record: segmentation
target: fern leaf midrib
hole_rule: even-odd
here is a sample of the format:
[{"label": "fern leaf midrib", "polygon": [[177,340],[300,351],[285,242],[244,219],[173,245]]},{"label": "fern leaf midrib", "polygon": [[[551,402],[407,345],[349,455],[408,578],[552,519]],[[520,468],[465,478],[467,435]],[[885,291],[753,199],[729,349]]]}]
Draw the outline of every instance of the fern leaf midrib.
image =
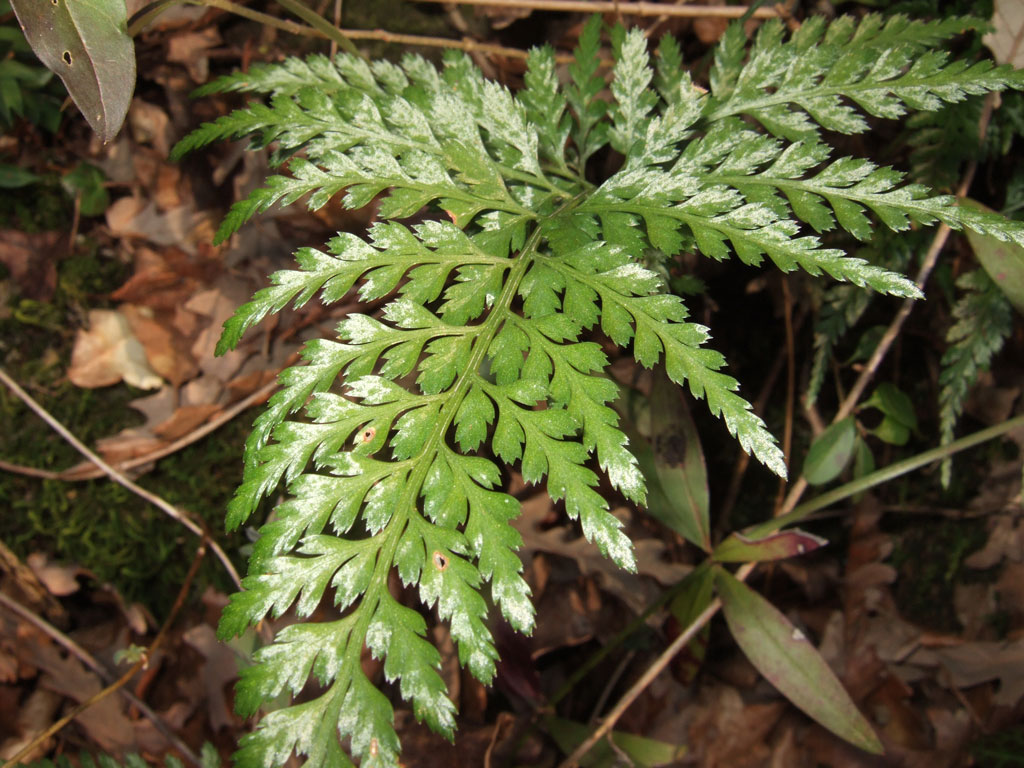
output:
[{"label": "fern leaf midrib", "polygon": [[[488,348],[505,320],[505,315],[533,258],[542,236],[539,226],[515,258],[501,293],[484,322],[480,325],[466,369],[459,373],[447,393],[447,400],[441,408],[435,427],[418,455],[403,463],[412,464],[413,468],[406,482],[392,518],[383,534],[387,538],[379,549],[372,579],[357,609],[361,615],[350,636],[350,643],[354,640],[363,645],[377,609],[385,593],[399,543],[412,515],[417,514],[416,503],[427,474],[476,373],[483,361]],[[350,654],[337,679],[350,679],[360,661],[360,654]]]},{"label": "fern leaf midrib", "polygon": [[[715,122],[731,116],[740,115],[784,104],[795,104],[808,112],[805,102],[821,97],[844,96],[855,100],[855,94],[882,90],[894,92],[899,89],[920,87],[937,88],[951,85],[942,81],[943,70],[928,76],[911,78],[910,72],[892,80],[869,81],[852,84],[842,84],[830,87],[804,88],[797,90],[788,87],[755,99],[744,99],[737,95],[733,95],[717,109],[705,114],[703,119],[709,123]],[[984,74],[993,74],[995,70],[990,70]]]},{"label": "fern leaf midrib", "polygon": [[[276,125],[282,134],[295,130],[294,118],[299,117],[306,118],[299,123],[310,130],[315,129],[324,137],[336,136],[346,141],[356,139],[355,145],[380,144],[400,150],[417,150],[438,157],[443,157],[444,151],[442,147],[430,143],[413,140],[397,135],[390,131],[373,131],[345,122],[344,129],[339,129],[336,121],[327,119],[299,108],[298,115],[289,115],[292,119],[286,126],[267,121],[262,130]],[[560,188],[544,176],[522,171],[495,161],[494,166],[504,177],[547,189],[550,193],[564,199],[572,194]],[[228,122],[228,118],[232,118],[235,112],[210,124],[231,131],[231,135],[239,135],[239,131]],[[308,139],[301,142],[292,142],[286,145],[290,149],[310,141]],[[196,148],[189,144],[188,149]],[[237,110],[243,112],[249,110]]]},{"label": "fern leaf midrib", "polygon": [[[786,241],[766,243],[759,238],[765,226],[748,229],[739,228],[730,225],[715,216],[707,217],[694,214],[670,206],[657,209],[653,214],[676,219],[692,229],[696,226],[713,229],[730,239],[745,239],[756,243],[760,246],[766,248],[770,246],[785,245]],[[641,217],[650,216],[652,212],[651,206],[620,201],[612,204],[586,204],[580,207],[590,213],[599,213],[603,211],[628,213]],[[807,255],[814,254],[810,250]]]},{"label": "fern leaf midrib", "polygon": [[930,197],[893,199],[892,195],[908,187],[895,187],[883,193],[856,193],[857,182],[853,182],[848,187],[817,185],[811,180],[786,179],[757,174],[749,176],[726,174],[717,174],[713,172],[706,177],[710,181],[719,182],[737,188],[753,185],[772,188],[797,190],[810,193],[827,199],[833,197],[854,201],[870,208],[885,206],[898,208],[903,211],[937,218],[948,224],[957,224],[956,209],[950,205],[936,204],[936,201],[950,200],[949,196],[939,195]]}]

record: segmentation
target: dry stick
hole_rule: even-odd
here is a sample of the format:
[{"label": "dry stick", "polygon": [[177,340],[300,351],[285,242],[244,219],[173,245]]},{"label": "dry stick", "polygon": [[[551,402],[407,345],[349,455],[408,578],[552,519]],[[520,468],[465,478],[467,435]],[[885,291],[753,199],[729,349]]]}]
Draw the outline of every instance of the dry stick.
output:
[{"label": "dry stick", "polygon": [[0,459],[0,470],[15,474],[43,479],[56,480],[61,479],[61,473],[50,470],[41,469],[12,463]]},{"label": "dry stick", "polygon": [[160,497],[139,486],[112,467],[75,437],[70,431],[37,402],[0,368],[0,380],[32,410],[69,443],[104,471],[111,479],[152,504],[201,538],[209,540],[209,544],[237,587],[241,589],[241,579],[227,555],[217,543],[209,538],[202,526],[195,522],[184,512],[176,508]]},{"label": "dry stick", "polygon": [[[784,301],[784,318],[787,374],[786,385],[785,420],[782,447],[783,454],[786,458],[787,471],[791,468],[789,458],[791,451],[793,430],[795,393],[795,347],[792,314],[793,304],[789,284],[788,275],[782,274],[782,285]],[[775,507],[780,507],[784,499],[786,482],[784,478],[779,478],[778,488]]]},{"label": "dry stick", "polygon": [[[631,2],[611,0],[456,0],[457,4],[485,6],[560,12],[605,13],[619,13],[623,15],[642,16],[661,16],[691,18],[711,17],[722,18],[738,18],[744,16],[749,10],[747,6],[669,5],[653,2]],[[774,8],[758,8],[750,15],[754,18],[777,18],[779,14]],[[421,3],[444,3],[452,0],[412,0]]]},{"label": "dry stick", "polygon": [[[335,0],[334,9],[334,25],[337,29],[341,27],[343,5],[342,0]],[[330,49],[331,57],[333,58],[337,55],[338,49],[338,42],[332,39]]]},{"label": "dry stick", "polygon": [[[170,744],[195,765],[201,765],[201,760],[170,728],[159,715],[133,693],[123,687],[148,661],[164,638],[168,629],[182,607],[186,595],[206,551],[206,543],[201,541],[194,559],[167,619],[147,652],[147,656],[138,662],[124,675],[93,696],[76,706],[66,715],[36,737],[12,758],[3,764],[3,768],[15,765],[51,736],[84,711],[116,690],[149,719],[168,740]],[[76,657],[106,682],[110,682],[110,675],[93,657],[70,638],[41,618],[0,592],[0,604],[37,628]]]},{"label": "dry stick", "polygon": [[[918,301],[914,299],[905,299],[852,388],[842,402],[832,422],[837,423],[852,413],[889,350],[901,331],[903,325]],[[939,227],[922,263],[915,281],[918,288],[923,292],[925,284],[936,264],[939,256],[951,233],[951,228],[943,222]],[[793,511],[809,484],[802,475],[794,484],[782,505],[777,508],[776,515],[781,516]],[[990,93],[986,97],[982,114],[979,120],[979,141],[984,139],[995,103],[994,94]],[[957,197],[963,197],[967,194],[977,169],[977,161],[972,160],[968,165],[957,191]]]},{"label": "dry stick", "polygon": [[[276,377],[265,385],[200,427],[175,441],[143,455],[118,463],[116,469],[124,471],[150,463],[174,453],[201,439],[233,419],[238,415],[264,400],[280,386]],[[103,472],[97,469],[74,473],[73,468],[59,473],[57,479],[72,481],[91,479],[103,476]]]},{"label": "dry stick", "polygon": [[[480,43],[470,40],[455,40],[441,37],[394,33],[384,30],[336,29],[337,35],[329,34],[322,30],[286,19],[281,19],[250,9],[228,0],[157,0],[131,18],[128,33],[134,36],[168,6],[184,3],[211,7],[226,11],[293,34],[309,37],[318,37],[339,42],[343,38],[350,40],[369,40],[413,46],[454,48],[471,53],[478,52],[512,58],[527,59],[528,51],[492,44]],[[557,63],[571,62],[573,58],[567,55],[556,56]]]},{"label": "dry stick", "polygon": [[[148,464],[172,454],[198,441],[270,395],[279,386],[276,378],[206,423],[173,442],[145,454],[117,463],[113,468],[123,472]],[[0,469],[20,475],[69,482],[85,481],[105,476],[106,472],[94,466],[84,469],[79,465],[58,472],[15,464],[0,460]]]},{"label": "dry stick", "polygon": [[[607,734],[625,711],[669,664],[676,654],[689,644],[721,607],[721,599],[715,598],[701,614],[672,642],[623,696],[592,733],[560,764],[559,768],[576,768],[581,760],[593,746]],[[737,571],[736,576],[740,581],[745,581],[756,565],[748,562]]]},{"label": "dry stick", "polygon": [[[363,39],[414,46],[442,47],[459,49],[469,53],[477,52],[514,58],[527,59],[528,52],[520,49],[507,47],[494,44],[480,43],[470,40],[455,40],[446,38],[395,33],[384,30],[365,30],[345,29],[341,31],[348,37],[355,40]],[[571,56],[563,55],[555,58],[560,63],[569,62],[573,60]]]}]

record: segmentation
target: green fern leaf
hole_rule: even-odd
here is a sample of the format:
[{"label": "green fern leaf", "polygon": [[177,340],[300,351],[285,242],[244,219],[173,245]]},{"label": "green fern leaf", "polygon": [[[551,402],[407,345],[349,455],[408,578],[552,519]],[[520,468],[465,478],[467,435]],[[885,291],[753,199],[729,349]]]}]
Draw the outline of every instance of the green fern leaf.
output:
[{"label": "green fern leaf", "polygon": [[[963,292],[953,311],[956,322],[947,334],[948,348],[942,359],[942,368],[939,379],[940,389],[940,427],[942,444],[946,445],[954,441],[956,425],[969,392],[980,372],[987,370],[992,359],[1001,349],[1012,331],[1013,310],[1005,296],[983,269],[961,275],[956,284]],[[945,460],[942,466],[942,482],[945,487],[950,483],[952,460]]]},{"label": "green fern leaf", "polygon": [[[744,449],[784,477],[786,462],[768,428],[741,396],[722,355],[707,347],[709,329],[688,321],[687,307],[647,265],[652,248],[668,259],[686,249],[720,260],[734,254],[746,264],[772,263],[900,296],[920,296],[915,284],[888,268],[823,245],[815,235],[838,226],[867,239],[875,216],[892,229],[940,221],[1019,241],[1022,229],[998,216],[972,213],[863,159],[830,160],[815,127],[859,131],[863,121],[849,103],[882,117],[1020,83],[1006,68],[948,62],[923,50],[974,22],[925,23],[869,16],[860,22],[811,20],[787,40],[780,24],[765,24],[749,52],[741,26],[731,26],[716,54],[709,96],[681,70],[678,44],[663,39],[654,73],[643,34],[613,30],[611,104],[599,68],[603,25],[597,16],[584,26],[566,86],[558,83],[552,49],[531,51],[522,93],[487,81],[465,54],[448,53],[440,72],[420,57],[370,64],[348,55],[292,60],[220,79],[202,90],[266,94],[269,99],[202,126],[176,148],[176,156],[216,140],[247,137],[290,161],[285,170],[231,209],[217,237],[223,240],[259,211],[304,199],[315,209],[338,194],[349,209],[377,202],[380,220],[363,236],[342,233],[321,250],[301,249],[294,269],[281,271],[226,323],[219,351],[232,348],[265,316],[312,300],[381,302],[375,314],[351,312],[338,324],[338,340],[313,340],[303,352],[304,364],[289,368],[247,441],[243,481],[228,509],[227,525],[237,528],[283,483],[288,496],[260,529],[243,586],[224,611],[218,632],[224,639],[289,610],[298,619],[259,651],[238,685],[238,707],[247,716],[284,693],[304,698],[265,716],[235,755],[240,765],[269,768],[300,754],[312,768],[353,764],[394,768],[400,755],[391,702],[362,673],[362,648],[383,661],[383,675],[431,728],[451,738],[456,724],[421,611],[395,601],[395,577],[449,628],[462,665],[485,684],[495,677],[497,656],[488,605],[519,631],[531,632],[535,615],[519,559],[518,502],[503,490],[502,466],[515,466],[528,484],[542,484],[593,544],[624,569],[636,568],[631,542],[599,486],[603,478],[627,502],[644,505],[646,485],[612,405],[618,394],[600,338],[648,368],[662,361],[671,379],[705,402]],[[609,143],[624,156],[622,167],[595,186],[588,179],[588,160]],[[738,116],[752,115],[774,136],[755,131]]]},{"label": "green fern leaf", "polygon": [[735,23],[724,36],[711,76],[712,94],[705,117],[712,122],[734,115],[749,115],[777,136],[795,141],[817,136],[819,128],[845,133],[860,133],[869,126],[851,103],[873,116],[891,119],[900,117],[910,109],[934,111],[946,103],[956,103],[973,94],[1024,86],[1021,74],[1006,66],[996,67],[986,60],[970,65],[963,61],[948,62],[945,52],[925,50],[956,33],[979,26],[978,20],[953,18],[942,22],[913,21],[897,15],[884,24],[878,15],[870,15],[857,25],[849,18],[839,20],[826,29],[823,20],[811,19],[786,42],[781,22],[773,20],[760,27],[746,64],[742,27]]}]

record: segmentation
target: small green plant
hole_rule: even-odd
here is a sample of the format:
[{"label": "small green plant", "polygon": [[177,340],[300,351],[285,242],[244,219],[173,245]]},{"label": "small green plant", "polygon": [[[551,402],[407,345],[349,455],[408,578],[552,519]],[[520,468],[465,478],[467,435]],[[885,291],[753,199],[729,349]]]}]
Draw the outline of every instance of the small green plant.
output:
[{"label": "small green plant", "polygon": [[[224,639],[293,608],[299,618],[258,653],[237,687],[237,708],[247,716],[284,692],[299,694],[315,677],[317,693],[265,716],[235,755],[240,766],[280,766],[295,752],[317,767],[343,765],[396,766],[400,750],[389,699],[365,676],[359,659],[364,646],[384,662],[384,676],[431,728],[452,738],[456,720],[421,613],[397,601],[389,585],[393,572],[448,624],[463,664],[483,683],[493,679],[497,654],[488,624],[488,597],[514,628],[529,633],[535,617],[516,551],[518,502],[502,490],[502,466],[516,466],[528,483],[543,483],[590,540],[623,568],[635,567],[631,544],[597,488],[600,472],[625,499],[643,506],[647,486],[609,404],[618,396],[597,337],[628,349],[645,368],[663,362],[669,378],[703,400],[743,447],[780,476],[786,473],[783,455],[707,342],[709,329],[690,321],[683,299],[669,292],[658,271],[682,251],[806,271],[897,296],[919,297],[915,284],[898,274],[824,245],[816,235],[839,227],[862,241],[872,237],[875,218],[894,231],[938,221],[1024,245],[1024,226],[905,182],[901,173],[855,157],[834,158],[820,130],[859,134],[870,127],[862,113],[886,119],[1024,83],[1021,73],[986,62],[951,61],[934,46],[981,22],[963,18],[929,22],[871,15],[859,20],[810,18],[791,36],[776,21],[762,25],[751,45],[739,24],[731,26],[716,51],[708,92],[690,82],[674,39],[663,37],[653,68],[644,35],[615,28],[611,34],[615,62],[610,87],[599,73],[602,24],[596,17],[584,28],[566,84],[558,82],[551,48],[533,50],[519,94],[486,80],[464,55],[449,55],[441,72],[417,56],[369,64],[351,54],[264,65],[210,83],[202,92],[243,91],[270,97],[198,129],[174,150],[177,156],[217,140],[251,135],[254,147],[274,146],[289,168],[233,208],[217,236],[222,241],[256,213],[308,196],[313,209],[340,193],[349,209],[379,201],[379,218],[364,238],[341,233],[324,250],[301,249],[296,270],[279,272],[226,324],[220,350],[233,348],[247,329],[291,303],[337,302],[354,290],[363,302],[386,300],[381,316],[350,314],[338,327],[339,338],[307,344],[304,365],[290,368],[246,444],[244,480],[228,510],[228,527],[237,528],[284,481],[291,496],[260,530],[243,587],[224,612],[219,632]],[[705,535],[689,537],[711,556],[694,578],[717,589],[736,640],[771,681],[810,714],[863,749],[880,751],[879,740],[801,633],[721,564],[784,557],[820,545],[820,540],[792,530],[755,541],[732,535],[713,550]],[[610,148],[622,156],[620,169],[594,183],[591,159]],[[306,621],[328,593],[339,614],[330,622]],[[704,518],[690,529],[710,530]]]}]

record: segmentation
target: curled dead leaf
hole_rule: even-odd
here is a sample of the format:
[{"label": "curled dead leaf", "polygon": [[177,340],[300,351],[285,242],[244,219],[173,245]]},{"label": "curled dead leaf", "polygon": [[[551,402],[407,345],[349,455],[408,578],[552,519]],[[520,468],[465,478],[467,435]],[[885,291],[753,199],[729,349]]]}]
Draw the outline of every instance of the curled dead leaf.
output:
[{"label": "curled dead leaf", "polygon": [[123,380],[128,384],[143,389],[156,389],[162,385],[162,380],[149,365],[143,346],[134,335],[126,317],[116,310],[90,310],[88,318],[90,327],[77,331],[68,378],[76,386],[84,388],[95,388],[113,385]]}]

